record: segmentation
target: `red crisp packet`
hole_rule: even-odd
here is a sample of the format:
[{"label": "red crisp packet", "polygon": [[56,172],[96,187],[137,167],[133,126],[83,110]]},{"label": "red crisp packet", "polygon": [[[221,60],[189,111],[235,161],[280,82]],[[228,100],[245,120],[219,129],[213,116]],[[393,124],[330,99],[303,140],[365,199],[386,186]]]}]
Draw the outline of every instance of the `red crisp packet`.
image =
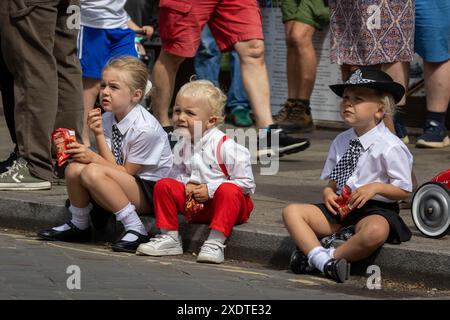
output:
[{"label": "red crisp packet", "polygon": [[57,128],[52,134],[52,140],[54,144],[56,149],[57,164],[60,168],[72,155],[66,153],[67,145],[71,143],[76,141],[75,131],[70,129],[62,128]]},{"label": "red crisp packet", "polygon": [[352,191],[351,190],[346,184],[342,189],[341,194],[339,197],[336,201],[339,205],[338,210],[340,217],[341,221],[344,220],[347,215],[351,212],[353,208],[350,207],[348,203]]},{"label": "red crisp packet", "polygon": [[185,217],[187,222],[191,222],[192,221],[192,217],[204,208],[204,204],[202,203],[197,202],[193,197],[192,193],[190,193],[187,197],[186,203],[185,206]]}]

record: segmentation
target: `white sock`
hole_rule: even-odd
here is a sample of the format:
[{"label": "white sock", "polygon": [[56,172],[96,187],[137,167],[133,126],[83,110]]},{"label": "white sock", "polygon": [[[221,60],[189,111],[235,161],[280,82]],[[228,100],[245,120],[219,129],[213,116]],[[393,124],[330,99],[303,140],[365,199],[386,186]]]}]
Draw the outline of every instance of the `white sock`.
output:
[{"label": "white sock", "polygon": [[313,248],[308,254],[308,261],[311,266],[313,266],[322,272],[324,271],[324,267],[325,265],[331,258],[329,254],[326,249],[320,246]]},{"label": "white sock", "polygon": [[[136,231],[143,235],[147,235],[145,228],[136,211],[135,206],[128,202],[127,206],[115,213],[116,219],[122,223],[124,227],[125,231],[132,230]],[[134,241],[138,239],[136,235],[128,233],[120,240],[129,241]]]},{"label": "white sock", "polygon": [[334,254],[336,250],[334,247],[329,247],[327,250],[328,253],[330,257],[334,259],[335,258]]},{"label": "white sock", "polygon": [[179,231],[177,230],[170,230],[163,228],[160,229],[160,230],[162,234],[171,236],[174,239],[178,239],[179,235]]},{"label": "white sock", "polygon": [[224,234],[216,230],[212,229],[211,230],[207,240],[213,240],[218,242],[222,244],[224,244],[227,238]]},{"label": "white sock", "polygon": [[[93,207],[93,206],[90,202],[87,206],[83,208],[79,208],[72,205],[68,208],[72,215],[71,221],[75,226],[81,230],[86,230],[89,226],[90,221],[90,217],[89,214]],[[71,228],[68,224],[64,224],[58,227],[54,227],[53,230],[60,231],[65,231],[70,229]]]}]

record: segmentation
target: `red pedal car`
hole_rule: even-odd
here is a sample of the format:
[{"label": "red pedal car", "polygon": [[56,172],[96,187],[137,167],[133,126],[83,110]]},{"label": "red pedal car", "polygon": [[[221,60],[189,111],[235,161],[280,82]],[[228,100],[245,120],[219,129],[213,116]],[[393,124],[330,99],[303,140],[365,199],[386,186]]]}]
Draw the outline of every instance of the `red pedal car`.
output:
[{"label": "red pedal car", "polygon": [[446,235],[450,229],[450,169],[449,169],[440,173],[429,182],[426,183],[419,187],[415,193],[412,201],[411,212],[414,223],[420,232],[429,237],[436,238],[440,238]]}]

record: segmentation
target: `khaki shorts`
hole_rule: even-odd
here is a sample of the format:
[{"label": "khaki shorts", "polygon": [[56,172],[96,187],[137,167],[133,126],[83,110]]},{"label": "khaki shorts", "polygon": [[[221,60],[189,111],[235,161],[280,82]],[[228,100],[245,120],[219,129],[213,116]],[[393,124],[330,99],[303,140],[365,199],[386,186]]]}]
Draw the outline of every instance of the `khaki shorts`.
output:
[{"label": "khaki shorts", "polygon": [[283,23],[290,21],[298,21],[310,25],[319,30],[323,29],[329,22],[329,10],[326,0],[282,0],[282,4],[281,6],[283,18]]}]

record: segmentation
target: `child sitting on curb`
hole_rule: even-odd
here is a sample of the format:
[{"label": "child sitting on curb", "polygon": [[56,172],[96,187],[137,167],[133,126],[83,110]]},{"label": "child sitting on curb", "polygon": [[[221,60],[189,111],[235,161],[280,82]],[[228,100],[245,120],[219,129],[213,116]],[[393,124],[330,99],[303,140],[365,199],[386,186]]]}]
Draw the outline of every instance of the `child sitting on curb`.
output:
[{"label": "child sitting on curb", "polygon": [[110,246],[116,251],[135,252],[138,245],[148,241],[148,234],[137,214],[147,214],[153,210],[153,189],[156,181],[169,175],[173,164],[171,151],[166,134],[157,120],[139,104],[146,91],[148,73],[145,65],[135,57],[122,57],[109,62],[103,71],[100,94],[100,101],[105,112],[102,117],[100,109],[91,110],[88,119],[88,125],[95,135],[96,143],[99,153],[95,153],[84,145],[76,142],[68,145],[67,153],[71,154],[74,161],[67,166],[65,173],[72,217],[70,221],[61,226],[37,233],[42,239],[74,242],[90,240],[90,213],[94,203],[115,214],[117,220],[123,223],[125,230],[125,235]]},{"label": "child sitting on curb", "polygon": [[[398,243],[409,240],[412,234],[399,215],[398,200],[406,199],[412,192],[411,174],[413,157],[403,142],[386,128],[382,120],[387,113],[392,113],[393,106],[400,100],[404,93],[403,86],[395,82],[384,72],[369,68],[361,68],[354,71],[344,84],[329,86],[337,95],[343,98],[340,108],[341,116],[350,129],[338,135],[332,143],[321,178],[330,180],[323,192],[324,203],[315,205],[309,204],[292,204],[282,210],[285,224],[295,243],[302,253],[296,260],[301,265],[296,267],[297,273],[306,273],[317,269],[338,282],[344,282],[348,277],[350,270],[350,262],[362,260],[370,255],[385,242]],[[355,225],[355,234],[339,248],[323,249],[318,239],[334,233],[343,227]],[[349,208],[354,210],[344,217],[340,217],[338,199],[346,185],[351,189]]]},{"label": "child sitting on curb", "polygon": [[[152,256],[177,255],[183,253],[182,240],[178,231],[178,213],[184,214],[189,222],[209,223],[211,231],[208,238],[204,243],[197,258],[197,262],[222,263],[224,259],[225,240],[229,237],[234,225],[245,223],[254,207],[250,195],[256,190],[252,171],[250,154],[247,149],[226,136],[223,132],[215,127],[223,121],[223,111],[226,100],[225,95],[209,81],[199,80],[185,84],[180,90],[177,95],[173,113],[173,121],[176,131],[181,137],[174,149],[174,159],[173,178],[161,179],[155,186],[154,195],[156,227],[160,228],[161,233],[138,247],[137,253]],[[191,196],[193,201],[188,201],[194,207],[186,206],[186,202]]]}]

